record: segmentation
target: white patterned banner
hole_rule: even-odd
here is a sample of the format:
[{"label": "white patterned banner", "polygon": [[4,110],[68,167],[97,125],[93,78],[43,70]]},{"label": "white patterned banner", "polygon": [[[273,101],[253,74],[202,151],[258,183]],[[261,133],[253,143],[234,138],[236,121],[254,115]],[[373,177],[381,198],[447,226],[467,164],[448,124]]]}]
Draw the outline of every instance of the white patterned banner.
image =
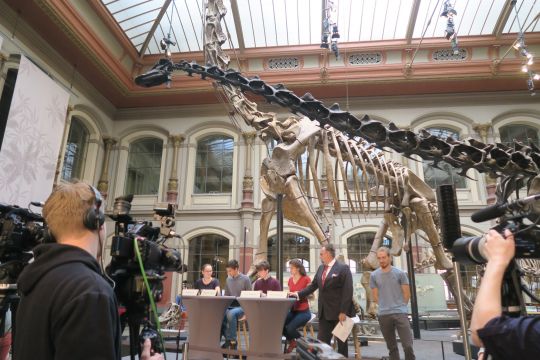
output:
[{"label": "white patterned banner", "polygon": [[31,201],[45,201],[52,190],[58,156],[61,144],[69,98],[69,94],[63,89],[59,85],[23,55],[21,59],[3,141],[0,151],[0,203],[13,204],[26,208]]}]

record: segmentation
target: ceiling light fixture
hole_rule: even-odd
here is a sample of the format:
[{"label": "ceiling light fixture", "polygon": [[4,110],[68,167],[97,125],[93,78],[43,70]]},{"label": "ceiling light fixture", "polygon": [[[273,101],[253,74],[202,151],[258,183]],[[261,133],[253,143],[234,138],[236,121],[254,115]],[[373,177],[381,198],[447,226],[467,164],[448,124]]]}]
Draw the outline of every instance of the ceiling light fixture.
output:
[{"label": "ceiling light fixture", "polygon": [[[539,75],[529,69],[529,65],[530,66],[534,64],[534,55],[528,51],[525,41],[524,32],[519,20],[519,15],[517,10],[515,6],[518,0],[512,0],[511,5],[514,9],[516,15],[515,16],[519,29],[518,35],[516,40],[512,46],[518,53],[522,57],[522,61],[521,72],[528,73],[527,86],[531,96],[536,95],[534,81],[540,79]],[[509,52],[510,50],[513,48],[509,48]]]},{"label": "ceiling light fixture", "polygon": [[536,95],[534,82],[532,77],[527,80],[528,91],[529,90],[531,96],[535,96]]},{"label": "ceiling light fixture", "polygon": [[322,24],[322,30],[321,43],[320,47],[326,49],[331,49],[335,55],[337,60],[339,57],[338,38],[339,40],[340,36],[337,23],[337,18],[333,0],[325,0],[324,13]]},{"label": "ceiling light fixture", "polygon": [[447,17],[447,22],[446,27],[444,35],[447,40],[450,40],[454,55],[458,55],[459,53],[457,34],[455,27],[454,18],[457,14],[457,12],[452,5],[449,0],[445,0],[443,11],[441,14],[441,17]]}]

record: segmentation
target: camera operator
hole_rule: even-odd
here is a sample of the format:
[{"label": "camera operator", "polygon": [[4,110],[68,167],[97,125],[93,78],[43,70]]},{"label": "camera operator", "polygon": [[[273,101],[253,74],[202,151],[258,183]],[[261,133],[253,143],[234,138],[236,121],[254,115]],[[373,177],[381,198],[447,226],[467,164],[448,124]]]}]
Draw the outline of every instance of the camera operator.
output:
[{"label": "camera operator", "polygon": [[475,302],[471,321],[472,339],[476,345],[485,347],[484,360],[488,354],[494,359],[529,359],[536,358],[540,352],[540,317],[526,316],[512,318],[502,314],[501,291],[505,270],[515,256],[515,244],[514,237],[509,230],[505,230],[505,238],[495,230],[490,230],[487,235],[484,249],[487,262],[485,272]]},{"label": "camera operator", "polygon": [[[55,241],[37,246],[34,250],[35,260],[25,268],[19,278],[18,287],[21,297],[16,319],[17,331],[15,335],[14,359],[121,359],[121,337],[117,303],[112,286],[103,278],[103,273],[97,260],[101,258],[102,243],[105,239],[104,216],[101,206],[103,201],[98,191],[90,185],[81,182],[73,184],[59,184],[48,198],[43,209],[43,214],[49,230]],[[150,355],[150,340],[146,340],[140,359],[154,360],[163,359],[162,354]]]}]

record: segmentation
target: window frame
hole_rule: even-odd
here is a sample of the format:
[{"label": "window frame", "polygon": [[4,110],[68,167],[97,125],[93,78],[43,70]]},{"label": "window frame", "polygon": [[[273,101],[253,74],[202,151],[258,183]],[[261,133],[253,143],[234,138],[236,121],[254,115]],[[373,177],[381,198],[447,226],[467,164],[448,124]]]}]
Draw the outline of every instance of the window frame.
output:
[{"label": "window frame", "polygon": [[[161,187],[162,178],[163,162],[163,158],[166,152],[164,150],[166,145],[162,138],[151,136],[144,136],[133,140],[129,143],[128,150],[126,166],[126,172],[124,182],[124,194],[132,193],[136,196],[159,196]],[[130,162],[131,156],[135,153],[131,150],[133,145],[144,141],[147,140],[153,140],[161,142],[161,162],[159,166],[159,170],[160,176],[157,182],[157,188],[156,193],[143,193],[137,194],[134,192],[128,191],[130,167]],[[152,156],[157,155],[157,151],[156,153],[152,153],[151,152]],[[148,170],[148,167],[143,168]],[[157,168],[157,166],[150,168]]]},{"label": "window frame", "polygon": [[[306,260],[308,264],[306,268],[306,273],[314,272],[317,270],[317,266],[313,259],[312,248],[316,239],[303,231],[296,229],[284,229],[283,234],[284,238],[288,235],[293,235],[307,239],[307,248],[306,257],[302,257],[298,259],[302,259],[305,267]],[[268,234],[267,243],[267,258],[271,266],[271,272],[277,272],[277,263],[272,264],[273,259],[272,258],[278,254],[271,254],[271,249],[270,242],[273,237],[277,243],[277,233],[274,228],[274,231]],[[287,258],[287,254],[284,246],[283,253],[283,261],[284,259],[283,268],[284,272],[289,271],[288,264],[290,260],[297,257],[293,257]],[[296,244],[296,249],[298,248],[298,244]],[[298,251],[295,253],[298,254]]]},{"label": "window frame", "polygon": [[[183,207],[186,209],[205,209],[210,206],[221,209],[234,209],[239,206],[241,199],[238,198],[238,194],[241,189],[242,180],[240,168],[244,169],[245,164],[240,161],[239,146],[239,141],[241,134],[229,124],[220,123],[214,123],[187,133],[185,146],[187,149],[186,181],[182,185],[184,194]],[[195,173],[197,154],[197,146],[199,139],[203,139],[210,135],[221,135],[233,138],[233,154],[232,189],[231,193],[209,194],[194,193],[195,179]],[[252,169],[256,168],[252,162]],[[245,153],[243,155],[245,160]]]},{"label": "window frame", "polygon": [[[82,179],[84,176],[85,169],[87,162],[87,158],[89,151],[89,146],[91,139],[91,129],[86,125],[85,121],[78,116],[73,116],[71,119],[67,136],[64,147],[64,151],[62,165],[60,172],[60,178],[61,180],[69,182],[75,179]],[[78,162],[78,170],[81,172],[75,176],[71,176],[70,178],[65,178],[64,173],[66,166],[67,155],[69,150],[68,149],[70,135],[71,135],[73,130],[74,122],[75,122],[86,132],[83,147],[82,153],[79,158],[77,155],[73,156],[77,158],[72,165]],[[77,166],[72,166],[72,171],[73,173],[73,168],[77,168]]]},{"label": "window frame", "polygon": [[[209,134],[197,139],[195,165],[195,176],[193,184],[193,193],[199,195],[222,194],[231,194],[233,189],[233,180],[234,164],[231,168],[231,172],[230,191],[223,191],[224,183],[224,177],[223,170],[225,169],[224,158],[223,154],[225,153],[224,145],[225,141],[230,140],[231,142],[232,148],[230,152],[231,160],[234,163],[234,138],[228,135],[222,134]],[[221,160],[220,169],[221,171],[219,183],[219,187],[221,191],[209,192],[206,190],[208,186],[208,172],[206,171],[204,178],[204,185],[205,191],[197,192],[197,175],[198,169],[204,168],[197,165],[201,153],[202,153],[199,147],[203,141],[210,140],[213,138],[221,140],[221,152],[220,156]],[[208,157],[209,151],[205,151],[206,158],[205,162],[208,163]],[[204,169],[208,170],[208,165]]]}]

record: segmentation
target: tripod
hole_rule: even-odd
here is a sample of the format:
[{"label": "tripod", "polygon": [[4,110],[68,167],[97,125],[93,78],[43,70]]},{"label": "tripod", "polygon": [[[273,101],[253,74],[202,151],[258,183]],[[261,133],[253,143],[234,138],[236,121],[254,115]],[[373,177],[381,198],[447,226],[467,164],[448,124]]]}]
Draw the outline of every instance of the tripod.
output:
[{"label": "tripod", "polygon": [[[126,311],[121,317],[122,331],[127,324],[129,331],[129,340],[130,356],[131,360],[135,360],[135,356],[141,352],[142,341],[147,338],[151,339],[153,349],[158,352],[163,352],[162,345],[158,334],[150,320],[150,302],[144,292],[138,291],[142,285],[140,276],[132,276],[124,280],[125,282],[115,289],[118,299],[126,306]],[[150,282],[151,286],[151,293],[154,299],[158,300],[161,298],[163,287],[160,277],[153,277]],[[144,327],[141,332],[141,324],[145,323]]]}]

